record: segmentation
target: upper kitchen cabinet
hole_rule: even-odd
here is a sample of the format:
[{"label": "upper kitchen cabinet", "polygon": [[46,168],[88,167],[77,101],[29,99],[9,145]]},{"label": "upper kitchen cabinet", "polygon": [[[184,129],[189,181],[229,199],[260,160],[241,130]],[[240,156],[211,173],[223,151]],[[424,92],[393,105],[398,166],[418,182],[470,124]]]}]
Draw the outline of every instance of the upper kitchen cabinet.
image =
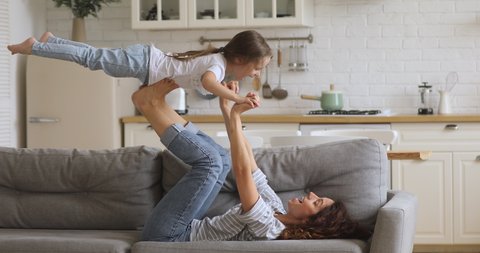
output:
[{"label": "upper kitchen cabinet", "polygon": [[188,28],[209,28],[218,27],[222,28],[227,27],[239,27],[243,26],[245,22],[244,15],[244,0],[194,0],[189,2]]},{"label": "upper kitchen cabinet", "polygon": [[276,27],[274,26],[290,27],[313,26],[314,8],[313,0],[246,0],[246,25],[256,27]]},{"label": "upper kitchen cabinet", "polygon": [[204,28],[228,28],[251,27],[290,27],[313,26],[313,0],[132,0],[132,29],[148,29],[152,30],[175,29]]},{"label": "upper kitchen cabinet", "polygon": [[183,29],[188,27],[188,20],[187,15],[188,11],[187,4],[188,0],[131,0],[132,16],[132,29],[149,29],[153,30],[158,29]]}]

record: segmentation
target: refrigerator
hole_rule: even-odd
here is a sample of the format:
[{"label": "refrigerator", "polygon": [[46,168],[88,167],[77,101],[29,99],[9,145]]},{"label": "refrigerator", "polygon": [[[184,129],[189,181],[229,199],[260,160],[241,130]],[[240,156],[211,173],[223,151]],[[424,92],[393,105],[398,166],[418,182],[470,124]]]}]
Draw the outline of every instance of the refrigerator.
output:
[{"label": "refrigerator", "polygon": [[26,105],[27,127],[26,139],[28,148],[70,148],[93,149],[105,149],[118,148],[122,146],[122,132],[121,117],[135,115],[135,109],[131,101],[131,94],[138,89],[140,82],[133,78],[114,78],[107,75],[101,70],[93,71],[75,63],[53,59],[43,58],[35,56],[28,56],[26,72]]}]

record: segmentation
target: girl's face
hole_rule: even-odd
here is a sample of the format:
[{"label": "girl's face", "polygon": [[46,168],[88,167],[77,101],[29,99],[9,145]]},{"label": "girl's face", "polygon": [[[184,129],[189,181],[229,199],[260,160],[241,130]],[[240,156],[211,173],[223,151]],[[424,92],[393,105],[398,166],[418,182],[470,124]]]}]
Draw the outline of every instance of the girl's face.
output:
[{"label": "girl's face", "polygon": [[301,199],[296,198],[288,200],[288,214],[293,217],[299,220],[305,219],[311,216],[332,205],[334,202],[332,199],[324,197],[322,198],[318,196],[313,192],[309,192],[308,194]]},{"label": "girl's face", "polygon": [[261,59],[257,61],[247,63],[239,64],[235,64],[234,68],[232,68],[233,75],[234,75],[236,80],[241,80],[246,77],[248,76],[252,78],[256,76],[260,77],[261,71],[267,66],[270,61],[271,57],[269,55],[268,57],[264,57]]}]

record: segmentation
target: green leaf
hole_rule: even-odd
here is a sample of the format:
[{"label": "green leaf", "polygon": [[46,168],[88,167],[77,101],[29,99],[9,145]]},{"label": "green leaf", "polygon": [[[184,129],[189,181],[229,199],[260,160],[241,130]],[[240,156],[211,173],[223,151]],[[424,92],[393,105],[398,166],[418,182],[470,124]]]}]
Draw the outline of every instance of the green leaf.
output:
[{"label": "green leaf", "polygon": [[[84,18],[91,15],[91,16],[98,17],[97,13],[102,9],[102,5],[107,5],[110,3],[114,3],[122,1],[120,0],[51,0],[55,3],[55,7],[60,7],[64,6],[70,8],[72,12],[75,17]],[[72,5],[73,2],[73,7]]]}]

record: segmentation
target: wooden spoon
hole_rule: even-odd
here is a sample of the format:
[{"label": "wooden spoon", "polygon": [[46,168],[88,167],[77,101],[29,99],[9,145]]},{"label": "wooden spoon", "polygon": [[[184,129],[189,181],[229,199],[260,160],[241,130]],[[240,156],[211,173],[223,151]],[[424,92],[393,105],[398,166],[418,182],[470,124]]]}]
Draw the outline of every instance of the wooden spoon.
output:
[{"label": "wooden spoon", "polygon": [[273,97],[277,98],[278,99],[284,99],[288,96],[288,92],[287,90],[282,88],[281,85],[281,73],[282,55],[281,49],[280,46],[277,50],[277,61],[279,74],[279,78],[278,85],[272,92]]},{"label": "wooden spoon", "polygon": [[252,86],[255,91],[259,91],[261,84],[261,82],[260,77],[257,76],[256,75],[252,81]]}]

